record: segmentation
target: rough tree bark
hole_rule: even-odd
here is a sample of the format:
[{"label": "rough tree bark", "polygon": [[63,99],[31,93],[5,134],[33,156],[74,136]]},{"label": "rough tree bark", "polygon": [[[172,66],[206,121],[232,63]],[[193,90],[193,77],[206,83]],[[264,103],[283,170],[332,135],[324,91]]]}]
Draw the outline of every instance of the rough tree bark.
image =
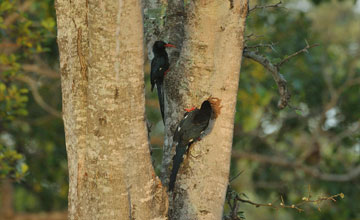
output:
[{"label": "rough tree bark", "polygon": [[[233,132],[233,127],[240,66],[243,48],[243,38],[245,23],[248,7],[246,0],[232,1],[208,1],[190,1],[185,7],[185,34],[183,42],[178,42],[182,46],[179,59],[166,79],[167,118],[166,122],[167,134],[164,149],[163,170],[166,170],[164,179],[167,180],[169,163],[173,150],[171,137],[177,123],[183,116],[185,107],[200,106],[202,102],[210,96],[220,98],[222,107],[221,113],[208,130],[208,135],[192,146],[191,155],[185,162],[178,175],[176,184],[175,195],[170,196],[171,219],[222,219],[223,205],[225,197],[228,181]],[[178,39],[175,33],[173,39]]]},{"label": "rough tree bark", "polygon": [[70,182],[69,193],[69,219],[165,219],[167,212],[167,195],[155,173],[151,163],[144,114],[143,41],[141,7],[139,1],[82,0],[74,1],[57,0],[56,5],[63,101],[63,115],[65,130]]},{"label": "rough tree bark", "polygon": [[[221,219],[228,180],[236,99],[240,66],[242,56],[244,25],[247,12],[247,0],[231,0],[227,1],[203,0],[192,1],[168,0],[167,5],[167,17],[166,31],[159,35],[176,44],[179,49],[176,54],[177,63],[172,62],[171,71],[165,79],[166,95],[166,134],[164,150],[162,176],[166,186],[172,154],[172,136],[174,128],[183,115],[183,107],[200,106],[203,101],[211,96],[220,99],[223,107],[218,118],[212,122],[206,136],[199,142],[193,145],[190,157],[186,159],[179,173],[174,194],[167,194],[166,190],[154,173],[150,158],[144,114],[143,37],[141,13],[139,1],[80,0],[76,1],[57,0],[56,4],[63,100],[63,111],[69,166],[70,185],[69,196],[69,219],[167,219]],[[168,196],[170,200],[170,212],[168,217]]]}]

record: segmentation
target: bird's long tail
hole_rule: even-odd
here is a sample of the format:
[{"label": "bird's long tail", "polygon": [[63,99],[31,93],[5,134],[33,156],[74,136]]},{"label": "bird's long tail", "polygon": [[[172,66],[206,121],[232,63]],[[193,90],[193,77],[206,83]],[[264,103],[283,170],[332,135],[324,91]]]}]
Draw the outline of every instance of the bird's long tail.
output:
[{"label": "bird's long tail", "polygon": [[173,164],[172,171],[170,176],[169,187],[169,191],[172,191],[174,188],[175,183],[177,174],[180,168],[181,164],[183,161],[183,157],[187,149],[187,148],[186,144],[185,146],[177,146],[176,149],[176,153],[173,158]]},{"label": "bird's long tail", "polygon": [[159,102],[160,108],[161,113],[163,121],[165,124],[164,115],[164,95],[163,84],[161,83],[157,83],[156,85],[157,89]]},{"label": "bird's long tail", "polygon": [[151,91],[152,93],[155,85],[152,81],[151,83]]}]

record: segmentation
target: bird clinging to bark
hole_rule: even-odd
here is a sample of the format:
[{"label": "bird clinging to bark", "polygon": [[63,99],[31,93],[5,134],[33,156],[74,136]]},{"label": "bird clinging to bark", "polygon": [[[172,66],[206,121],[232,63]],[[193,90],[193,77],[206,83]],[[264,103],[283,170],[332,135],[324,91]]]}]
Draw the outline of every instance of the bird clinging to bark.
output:
[{"label": "bird clinging to bark", "polygon": [[173,164],[172,171],[170,177],[169,187],[169,191],[173,191],[175,183],[177,174],[183,161],[183,156],[188,150],[191,144],[199,140],[201,135],[202,135],[208,126],[211,118],[216,118],[220,111],[220,100],[216,98],[210,98],[203,102],[200,109],[196,108],[186,109],[187,112],[184,114],[184,118],[181,120],[176,129],[174,134],[173,141],[176,145],[176,153],[173,158]]},{"label": "bird clinging to bark", "polygon": [[163,81],[164,77],[168,71],[170,66],[167,52],[166,51],[166,47],[174,47],[175,49],[175,46],[171,44],[168,44],[162,41],[156,41],[153,46],[153,49],[154,57],[151,63],[151,91],[153,91],[155,85],[156,85],[158,93],[158,97],[160,106],[161,113],[163,121],[164,123],[164,98]]}]

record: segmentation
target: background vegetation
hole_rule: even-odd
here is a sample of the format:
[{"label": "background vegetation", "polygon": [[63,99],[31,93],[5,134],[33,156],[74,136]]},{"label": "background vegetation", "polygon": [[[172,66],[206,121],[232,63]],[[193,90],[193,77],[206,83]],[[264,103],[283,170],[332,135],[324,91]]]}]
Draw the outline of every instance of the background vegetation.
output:
[{"label": "background vegetation", "polygon": [[[360,115],[360,1],[286,0],[280,7],[254,10],[248,15],[246,45],[253,50],[266,56],[275,63],[306,46],[306,42],[321,44],[284,64],[281,71],[288,82],[292,95],[290,107],[280,111],[277,107],[279,97],[276,85],[269,72],[259,64],[244,58],[241,72],[235,128],[231,172],[233,177],[242,171],[241,175],[230,183],[236,191],[243,193],[252,201],[260,203],[280,203],[280,195],[286,204],[298,203],[307,195],[310,184],[312,197],[344,193],[346,197],[335,204],[331,202],[303,206],[305,211],[300,213],[293,209],[256,208],[243,202],[240,208],[248,219],[360,219],[358,204],[360,200],[360,137],[359,133]],[[17,212],[49,212],[66,210],[68,184],[66,155],[63,126],[61,118],[61,92],[56,39],[56,22],[53,0],[0,1],[0,180],[3,184],[10,181],[12,186],[12,208]],[[155,168],[160,164],[163,138],[163,127],[155,93],[150,93],[149,72],[149,61],[145,69],[146,78],[147,114],[151,127],[151,138]],[[158,11],[146,11],[145,17],[158,18],[164,11],[160,7]],[[250,1],[251,6],[277,3],[275,1],[258,1]],[[4,207],[6,190],[10,189],[3,186],[0,192],[2,198],[0,207]],[[271,44],[266,47],[251,47],[260,44]]]}]

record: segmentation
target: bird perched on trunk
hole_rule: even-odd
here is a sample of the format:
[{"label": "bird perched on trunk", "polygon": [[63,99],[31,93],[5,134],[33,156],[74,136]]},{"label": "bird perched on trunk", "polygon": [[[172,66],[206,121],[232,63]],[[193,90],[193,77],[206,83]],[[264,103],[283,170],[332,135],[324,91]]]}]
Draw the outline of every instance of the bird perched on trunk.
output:
[{"label": "bird perched on trunk", "polygon": [[200,109],[196,108],[186,109],[187,111],[184,116],[184,117],[180,122],[177,127],[174,134],[173,141],[176,145],[176,153],[173,159],[173,164],[172,171],[170,177],[169,187],[169,191],[172,191],[174,188],[176,177],[182,162],[183,162],[183,156],[188,150],[191,144],[198,140],[204,132],[208,126],[211,118],[216,118],[220,111],[220,105],[219,107],[220,100],[216,98],[210,98],[203,102]]},{"label": "bird perched on trunk", "polygon": [[160,106],[161,113],[163,121],[164,123],[164,100],[163,81],[164,77],[169,69],[169,62],[168,55],[166,51],[166,47],[174,47],[175,49],[175,46],[171,44],[168,44],[162,41],[156,41],[153,46],[153,49],[154,57],[151,63],[151,91],[153,91],[155,85],[156,85],[158,93],[158,97]]}]

